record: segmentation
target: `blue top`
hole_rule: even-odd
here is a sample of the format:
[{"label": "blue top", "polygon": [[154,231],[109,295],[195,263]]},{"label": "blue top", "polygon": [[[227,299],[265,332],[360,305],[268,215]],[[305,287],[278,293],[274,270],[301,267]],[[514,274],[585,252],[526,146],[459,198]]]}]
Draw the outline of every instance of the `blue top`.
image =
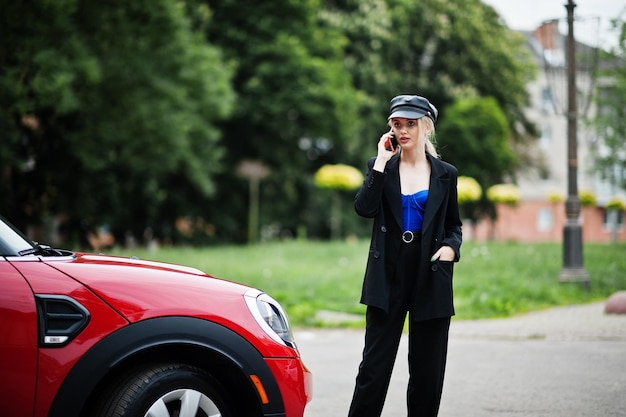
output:
[{"label": "blue top", "polygon": [[403,229],[405,231],[414,231],[412,232],[420,231],[422,228],[424,212],[428,196],[428,189],[422,190],[414,194],[408,195],[402,194]]}]

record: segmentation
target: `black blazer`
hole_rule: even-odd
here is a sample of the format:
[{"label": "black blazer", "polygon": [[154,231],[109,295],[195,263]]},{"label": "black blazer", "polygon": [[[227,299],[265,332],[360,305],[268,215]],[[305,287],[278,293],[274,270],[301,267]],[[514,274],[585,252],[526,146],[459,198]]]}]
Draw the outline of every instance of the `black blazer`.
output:
[{"label": "black blazer", "polygon": [[[452,282],[453,264],[459,260],[462,240],[461,223],[458,209],[457,184],[458,171],[454,166],[426,154],[431,166],[429,193],[424,215],[418,274],[414,288],[412,311],[414,320],[424,320],[454,315]],[[361,188],[355,198],[355,210],[361,216],[374,219],[369,253],[362,291],[361,303],[388,311],[391,281],[395,272],[395,262],[402,240],[402,219],[401,192],[399,170],[399,154],[389,160],[383,173],[372,170],[375,158],[370,159],[368,163],[368,172]],[[431,262],[431,257],[443,244],[453,248],[456,254],[454,262],[441,261]]]}]

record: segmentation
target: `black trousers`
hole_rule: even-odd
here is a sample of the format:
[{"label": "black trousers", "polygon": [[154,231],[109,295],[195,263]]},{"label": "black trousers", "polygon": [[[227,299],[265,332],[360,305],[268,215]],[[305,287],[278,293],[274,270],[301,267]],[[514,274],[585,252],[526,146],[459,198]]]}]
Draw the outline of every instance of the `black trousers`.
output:
[{"label": "black trousers", "polygon": [[[382,411],[405,322],[406,316],[411,304],[411,296],[417,269],[416,263],[419,258],[416,253],[420,248],[419,241],[403,245],[397,260],[397,264],[392,288],[389,312],[373,307],[367,307],[366,320],[365,345],[348,417],[379,417]],[[443,386],[447,352],[450,317],[421,321],[413,321],[409,312],[409,351],[408,355],[409,369],[409,378],[407,392],[407,403],[408,417],[437,417]]]}]

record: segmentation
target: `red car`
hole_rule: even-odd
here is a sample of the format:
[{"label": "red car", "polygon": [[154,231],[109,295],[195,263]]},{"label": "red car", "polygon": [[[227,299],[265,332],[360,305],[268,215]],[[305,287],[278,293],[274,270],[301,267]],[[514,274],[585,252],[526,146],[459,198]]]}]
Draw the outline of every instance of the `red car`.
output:
[{"label": "red car", "polygon": [[300,359],[284,310],[268,295],[250,287],[214,278],[192,268],[128,258],[86,254],[54,249],[31,242],[0,217],[0,415],[7,417],[172,417],[244,417],[267,416],[302,417],[312,391],[312,376]]}]

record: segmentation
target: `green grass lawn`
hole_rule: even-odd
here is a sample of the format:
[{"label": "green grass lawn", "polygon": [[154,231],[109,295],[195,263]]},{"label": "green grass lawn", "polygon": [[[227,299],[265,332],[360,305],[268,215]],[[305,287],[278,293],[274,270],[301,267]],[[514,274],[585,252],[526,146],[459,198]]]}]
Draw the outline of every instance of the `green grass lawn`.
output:
[{"label": "green grass lawn", "polygon": [[[362,314],[366,309],[358,303],[369,242],[362,240],[351,242],[318,242],[294,241],[263,244],[255,246],[232,246],[199,248],[185,247],[162,248],[154,251],[142,249],[115,249],[111,254],[176,263],[198,268],[214,276],[250,285],[267,292],[282,303],[294,326],[312,326],[323,325],[316,314],[320,311]],[[590,276],[590,292],[578,283],[560,283],[558,278],[562,265],[562,251],[560,243],[523,244],[519,243],[486,243],[468,242],[463,244],[461,262],[456,265],[454,280],[456,319],[466,319],[504,317],[553,306],[584,303],[605,299],[615,291],[626,290],[626,244],[584,244],[584,266]]]}]

